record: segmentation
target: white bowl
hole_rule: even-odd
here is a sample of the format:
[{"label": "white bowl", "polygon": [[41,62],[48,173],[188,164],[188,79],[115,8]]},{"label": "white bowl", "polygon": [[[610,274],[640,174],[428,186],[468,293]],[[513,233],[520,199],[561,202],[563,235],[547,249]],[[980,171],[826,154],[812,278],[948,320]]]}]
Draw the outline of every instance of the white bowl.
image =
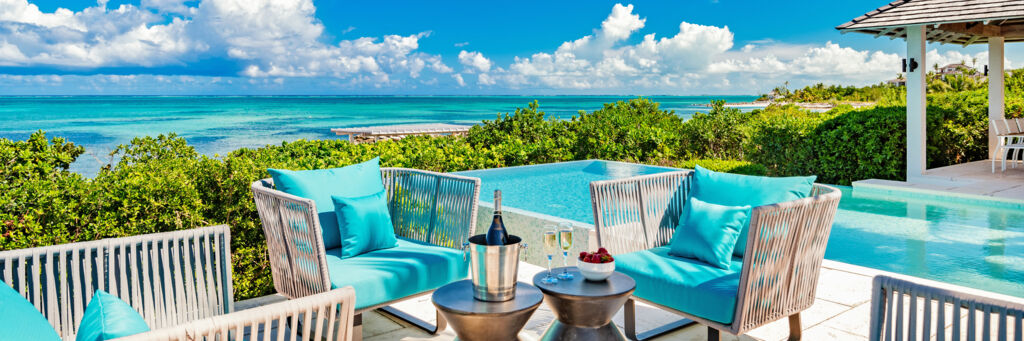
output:
[{"label": "white bowl", "polygon": [[578,263],[578,268],[585,279],[592,281],[605,281],[615,270],[615,263],[614,261],[607,263],[591,263],[580,261]]}]

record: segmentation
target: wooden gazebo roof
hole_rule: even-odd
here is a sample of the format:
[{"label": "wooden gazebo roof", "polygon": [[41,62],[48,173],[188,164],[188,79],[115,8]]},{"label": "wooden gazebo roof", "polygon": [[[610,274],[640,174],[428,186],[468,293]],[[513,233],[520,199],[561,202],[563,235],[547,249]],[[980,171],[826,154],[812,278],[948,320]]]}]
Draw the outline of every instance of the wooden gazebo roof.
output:
[{"label": "wooden gazebo roof", "polygon": [[928,25],[927,40],[933,42],[967,45],[987,43],[989,37],[1005,37],[1006,42],[1024,41],[1024,0],[899,0],[865,14],[837,27],[842,32],[858,32],[893,38],[906,38],[905,26]]}]

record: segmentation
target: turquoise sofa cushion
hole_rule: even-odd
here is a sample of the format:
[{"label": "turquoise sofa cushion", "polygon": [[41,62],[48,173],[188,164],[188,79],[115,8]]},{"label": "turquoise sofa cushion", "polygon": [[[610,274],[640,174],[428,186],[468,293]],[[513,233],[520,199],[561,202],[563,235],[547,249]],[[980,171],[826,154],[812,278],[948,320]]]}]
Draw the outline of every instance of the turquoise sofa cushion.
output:
[{"label": "turquoise sofa cushion", "polygon": [[268,169],[277,190],[296,196],[313,200],[318,214],[325,249],[341,247],[342,245],[334,204],[331,196],[336,195],[348,197],[360,197],[376,193],[384,190],[379,164],[379,157],[368,161],[339,168],[297,171],[274,169]]},{"label": "turquoise sofa cushion", "polygon": [[740,276],[742,268],[742,258],[733,257],[727,269],[718,268],[697,260],[673,256],[669,254],[669,247],[660,247],[631,253],[616,255],[616,270],[632,277],[636,282],[635,296],[664,306],[727,325],[732,323],[736,304]]},{"label": "turquoise sofa cushion", "polygon": [[748,225],[751,211],[751,206],[728,206],[706,203],[692,196],[687,201],[681,218],[670,243],[670,251],[672,255],[700,260],[717,267],[725,269],[729,268],[736,243],[742,229]]},{"label": "turquoise sofa cushion", "polygon": [[374,250],[396,247],[397,241],[387,205],[386,192],[382,190],[374,194],[360,197],[350,197],[332,196],[335,207],[336,217],[340,232],[342,245],[342,258],[348,258]]},{"label": "turquoise sofa cushion", "polygon": [[[708,203],[730,206],[749,206],[754,207],[779,203],[807,197],[810,193],[817,176],[789,177],[769,177],[732,174],[711,171],[699,166],[695,166],[690,195]],[[735,255],[742,257],[744,253],[748,236],[749,224],[742,229],[734,251]]]},{"label": "turquoise sofa cushion", "polygon": [[5,283],[0,281],[0,332],[0,338],[6,338],[10,340],[49,341],[60,341],[60,337],[45,317],[36,309],[34,305]]},{"label": "turquoise sofa cushion", "polygon": [[129,336],[146,332],[150,329],[140,314],[129,305],[117,297],[100,290],[95,293],[86,308],[78,328],[76,341],[100,341]]},{"label": "turquoise sofa cushion", "polygon": [[468,275],[468,266],[461,251],[398,237],[398,247],[372,251],[350,258],[341,258],[341,248],[326,250],[326,256],[332,289],[348,286],[354,287],[356,294],[355,310],[362,309],[434,289],[455,281],[465,279]]}]

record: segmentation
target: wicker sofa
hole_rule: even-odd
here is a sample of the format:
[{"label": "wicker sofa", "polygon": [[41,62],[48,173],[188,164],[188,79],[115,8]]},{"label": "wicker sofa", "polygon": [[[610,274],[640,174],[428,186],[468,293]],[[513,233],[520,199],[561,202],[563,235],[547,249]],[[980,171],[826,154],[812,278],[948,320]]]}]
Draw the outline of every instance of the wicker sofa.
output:
[{"label": "wicker sofa", "polygon": [[399,168],[382,168],[381,173],[387,195],[388,207],[399,243],[398,247],[370,252],[346,259],[338,257],[340,248],[325,249],[319,215],[313,200],[292,195],[274,189],[273,179],[255,181],[251,187],[267,240],[274,285],[278,293],[290,298],[298,298],[327,291],[340,284],[356,286],[355,339],[361,338],[362,313],[378,309],[407,321],[431,333],[445,329],[445,320],[438,312],[435,326],[388,306],[399,301],[428,293],[445,284],[468,276],[468,268],[459,249],[475,228],[480,179],[420,170]]},{"label": "wicker sofa", "polygon": [[[625,327],[627,336],[635,340],[651,338],[695,322],[709,326],[709,340],[718,340],[719,330],[737,335],[787,316],[790,323],[790,339],[799,339],[801,331],[799,313],[813,304],[818,276],[828,238],[841,195],[836,188],[815,183],[807,198],[752,208],[745,253],[742,258],[734,257],[730,270],[721,270],[701,262],[669,256],[666,245],[670,242],[677,226],[692,182],[693,171],[685,170],[614,180],[592,182],[590,186],[598,244],[616,255],[617,269],[637,278],[637,290],[625,307]],[[636,330],[635,300],[639,300],[687,318],[638,335]],[[644,265],[652,271],[646,273],[629,272],[630,262],[652,262]],[[716,308],[719,321],[703,317]],[[695,310],[683,311],[669,306],[687,305]],[[689,300],[680,305],[679,300]],[[700,314],[695,309],[705,309]]]},{"label": "wicker sofa", "polygon": [[[226,225],[201,228],[0,252],[0,279],[20,293],[40,311],[64,340],[74,340],[85,309],[96,290],[103,290],[119,298],[137,310],[152,331],[123,339],[140,340],[195,340],[216,331],[245,333],[266,331],[272,321],[297,320],[311,320],[314,316],[329,317],[331,321],[340,321],[340,326],[319,334],[333,340],[347,340],[351,339],[354,293],[350,287],[312,297],[305,301],[271,305],[234,313],[231,267],[230,230]],[[314,334],[304,335],[303,340],[310,340]],[[325,323],[320,317],[317,323]]]}]

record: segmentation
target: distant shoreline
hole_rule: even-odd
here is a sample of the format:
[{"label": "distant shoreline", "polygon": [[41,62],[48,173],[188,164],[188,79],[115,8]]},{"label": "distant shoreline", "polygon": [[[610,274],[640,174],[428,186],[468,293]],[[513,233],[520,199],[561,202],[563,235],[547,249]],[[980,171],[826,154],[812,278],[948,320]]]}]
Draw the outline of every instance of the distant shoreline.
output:
[{"label": "distant shoreline", "polygon": [[874,102],[848,102],[834,103],[812,102],[786,102],[764,101],[755,101],[751,102],[740,102],[726,103],[724,107],[747,107],[745,108],[753,107],[764,108],[770,105],[788,105],[792,104],[804,109],[813,110],[826,110],[834,108],[838,104],[847,104],[857,108],[865,107],[874,105]]}]

